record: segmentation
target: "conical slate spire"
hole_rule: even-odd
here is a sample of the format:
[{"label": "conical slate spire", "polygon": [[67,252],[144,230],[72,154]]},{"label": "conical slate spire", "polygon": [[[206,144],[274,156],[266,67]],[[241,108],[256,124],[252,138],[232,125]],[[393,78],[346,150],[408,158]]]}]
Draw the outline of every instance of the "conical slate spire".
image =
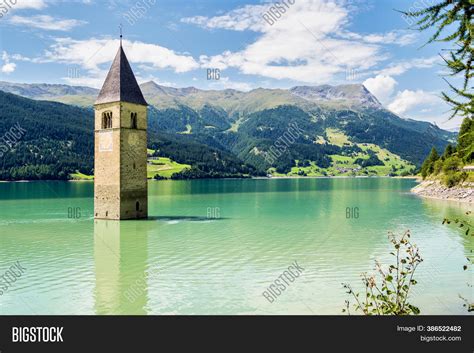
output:
[{"label": "conical slate spire", "polygon": [[120,46],[97,99],[94,104],[99,104],[115,102],[119,101],[144,105],[147,105],[139,86],[124,52],[122,46]]}]

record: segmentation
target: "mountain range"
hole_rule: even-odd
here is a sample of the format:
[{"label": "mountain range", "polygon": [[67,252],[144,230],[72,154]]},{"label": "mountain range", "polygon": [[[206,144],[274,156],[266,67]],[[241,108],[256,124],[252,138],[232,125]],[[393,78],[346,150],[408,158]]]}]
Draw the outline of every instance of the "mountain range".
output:
[{"label": "mountain range", "polygon": [[[352,175],[396,175],[412,173],[422,162],[433,146],[440,150],[455,139],[456,134],[441,129],[430,123],[401,118],[384,108],[379,102],[363,85],[317,86],[299,86],[288,89],[257,89],[247,92],[230,89],[222,90],[203,90],[192,87],[184,88],[165,87],[150,81],[140,86],[149,106],[149,146],[157,156],[167,157],[179,163],[191,165],[193,169],[184,171],[175,177],[235,176],[242,175]],[[64,135],[51,136],[49,129],[41,128],[34,132],[38,141],[48,141],[48,153],[54,152],[63,166],[60,179],[74,169],[87,174],[93,173],[92,156],[92,136],[93,104],[99,92],[95,88],[53,84],[22,84],[0,81],[2,109],[0,113],[0,131],[7,131],[14,121],[22,120],[28,132],[33,127],[58,125],[63,129]],[[28,133],[15,149],[10,149],[4,159],[0,179],[13,178],[10,171],[20,167],[41,165],[42,152],[28,152],[32,147],[22,150],[22,165],[18,165],[18,150],[28,139]],[[81,163],[68,165],[64,147],[74,145],[83,146],[84,158],[76,157]],[[291,126],[297,126],[300,133],[295,139],[281,147],[278,143]],[[278,150],[278,158],[268,158],[269,152]],[[60,173],[53,167],[49,176]]]},{"label": "mountain range", "polygon": [[[377,99],[362,85],[348,85],[332,86],[328,85],[316,86],[297,86],[288,90],[282,89],[256,89],[249,92],[244,92],[232,89],[218,90],[201,90],[194,87],[178,88],[163,86],[151,81],[139,85],[149,104],[158,109],[173,108],[181,106],[188,106],[194,109],[201,109],[204,105],[209,104],[221,107],[231,115],[235,113],[250,113],[283,105],[295,105],[308,108],[321,105],[329,107],[360,107],[383,108]],[[61,84],[25,84],[0,81],[0,90],[36,100],[47,100],[82,106],[92,106],[99,92],[99,89],[81,86],[72,86]]]}]

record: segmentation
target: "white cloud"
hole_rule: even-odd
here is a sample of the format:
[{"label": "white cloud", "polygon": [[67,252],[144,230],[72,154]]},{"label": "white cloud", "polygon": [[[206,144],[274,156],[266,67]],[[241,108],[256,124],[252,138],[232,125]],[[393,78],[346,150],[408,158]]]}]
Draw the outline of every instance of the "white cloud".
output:
[{"label": "white cloud", "polygon": [[71,19],[62,19],[54,18],[48,15],[38,15],[26,17],[16,15],[11,17],[9,23],[16,25],[22,25],[30,27],[37,28],[45,30],[62,31],[68,31],[87,22],[79,20]]},{"label": "white cloud", "polygon": [[[54,42],[41,58],[33,59],[40,63],[55,62],[69,65],[69,67],[78,67],[83,74],[73,77],[64,77],[63,79],[68,82],[77,85],[89,85],[95,87],[100,87],[104,80],[110,65],[119,47],[119,40],[98,39],[76,40],[69,38],[56,38]],[[130,62],[137,65],[140,68],[155,69],[171,69],[178,73],[187,72],[199,68],[199,64],[188,54],[182,55],[162,46],[135,41],[135,42],[124,40],[123,45],[125,51]]]},{"label": "white cloud", "polygon": [[47,5],[45,1],[43,0],[17,0],[16,4],[11,6],[14,9],[35,9],[37,10],[45,8]]},{"label": "white cloud", "polygon": [[20,54],[9,54],[5,51],[3,51],[2,54],[2,60],[5,62],[10,62],[11,60],[28,62],[37,63],[41,62],[42,61],[38,58],[32,58],[24,56]]},{"label": "white cloud", "polygon": [[418,36],[414,33],[401,33],[398,31],[393,31],[385,34],[372,34],[365,37],[364,36],[364,40],[370,43],[392,44],[396,44],[401,46],[405,46],[411,44],[413,44],[416,40]]},{"label": "white cloud", "polygon": [[381,52],[381,46],[362,40],[349,39],[336,35],[344,32],[349,22],[350,13],[348,7],[343,6],[347,1],[308,0],[303,2],[298,1],[291,5],[273,25],[268,24],[262,17],[263,13],[268,10],[271,4],[257,5],[248,5],[219,16],[209,18],[203,16],[182,19],[182,22],[196,24],[202,27],[211,29],[218,28],[239,31],[250,30],[261,33],[255,42],[238,52],[225,51],[221,54],[212,56],[201,55],[200,61],[203,66],[224,69],[231,67],[237,68],[243,73],[277,79],[286,79],[315,84],[334,82],[338,76],[344,76],[348,68],[363,72],[376,65],[386,57]]},{"label": "white cloud", "polygon": [[2,73],[4,73],[8,74],[14,72],[16,68],[16,64],[14,63],[5,63],[1,68]]},{"label": "white cloud", "polygon": [[411,111],[415,108],[422,109],[427,109],[427,106],[436,106],[441,102],[441,98],[435,94],[421,90],[413,91],[409,90],[405,90],[398,93],[393,102],[388,105],[388,109],[389,109],[395,113],[401,115]]},{"label": "white cloud", "polygon": [[383,104],[387,104],[390,100],[391,97],[394,92],[395,86],[397,85],[397,81],[390,76],[382,75],[377,75],[376,77],[370,78],[364,81],[364,86]]},{"label": "white cloud", "polygon": [[416,41],[417,37],[417,33],[412,33],[405,31],[399,30],[395,30],[385,33],[374,33],[366,35],[350,32],[346,32],[342,34],[342,37],[353,38],[351,39],[361,40],[368,43],[377,44],[392,44],[402,46],[412,44]]},{"label": "white cloud", "polygon": [[223,15],[210,18],[205,16],[195,16],[181,19],[181,22],[190,24],[194,24],[204,28],[213,29],[225,29],[238,31],[251,30],[260,32],[264,31],[267,24],[262,17],[262,14],[271,6],[268,4],[266,5],[247,5],[241,8],[235,9]]},{"label": "white cloud", "polygon": [[403,118],[429,122],[437,125],[441,128],[449,130],[458,129],[463,119],[458,118],[450,119],[451,110],[448,104],[443,101],[439,92],[429,92],[422,90],[402,90],[395,93],[395,89],[398,83],[393,77],[379,74],[375,77],[367,79],[364,84],[369,91],[376,96],[381,103],[394,113]]},{"label": "white cloud", "polygon": [[[98,39],[76,40],[69,38],[56,38],[55,42],[45,54],[43,60],[49,62],[57,62],[69,64],[76,64],[88,70],[95,71],[99,70],[99,66],[111,62],[119,47],[119,40]],[[192,56],[179,54],[172,50],[158,45],[145,43],[137,41],[133,42],[124,39],[123,46],[128,58],[131,63],[150,65],[157,69],[172,69],[178,73],[186,72],[200,67]]]},{"label": "white cloud", "polygon": [[213,82],[209,84],[209,88],[214,89],[234,89],[240,91],[244,91],[246,92],[251,90],[254,88],[251,84],[244,82],[239,82],[233,81],[228,77],[222,77],[217,81]]},{"label": "white cloud", "polygon": [[5,21],[15,13],[22,10],[40,10],[48,6],[45,0],[18,0],[14,1],[10,0],[2,0],[0,3],[0,20]]},{"label": "white cloud", "polygon": [[403,61],[393,64],[388,67],[384,69],[379,71],[380,74],[386,75],[397,76],[402,74],[406,72],[411,69],[423,69],[432,67],[441,61],[441,57],[437,56],[426,58],[416,58],[411,60]]},{"label": "white cloud", "polygon": [[395,93],[395,89],[398,82],[392,77],[400,75],[412,69],[421,69],[430,68],[437,64],[441,59],[437,56],[425,58],[416,58],[409,60],[396,63],[383,70],[378,71],[375,77],[367,79],[364,84],[387,108],[396,114],[404,118],[408,118],[435,123],[442,128],[450,129],[459,126],[459,120],[453,119],[449,119],[450,113],[450,107],[440,98],[441,94],[438,92],[428,92],[420,89],[416,90],[405,89]]},{"label": "white cloud", "polygon": [[[108,70],[103,70],[97,71],[93,73],[85,71],[83,76],[83,73],[81,70],[77,70],[73,67],[70,67],[72,75],[68,75],[61,78],[66,82],[71,85],[78,86],[84,86],[97,88],[101,88],[105,80]],[[145,83],[151,81],[163,86],[176,87],[175,83],[167,81],[162,81],[157,77],[151,75],[143,76],[136,74],[136,79],[139,84]]]},{"label": "white cloud", "polygon": [[462,121],[461,117],[450,118],[452,112],[449,105],[441,98],[441,94],[438,92],[429,92],[421,90],[404,90],[398,92],[391,103],[388,105],[388,109],[401,117],[406,118],[434,123],[440,127],[440,128],[449,130],[458,129]]},{"label": "white cloud", "polygon": [[93,75],[89,75],[81,76],[79,73],[78,76],[65,76],[61,78],[67,83],[74,86],[84,86],[96,88],[101,88],[104,82],[107,73],[106,71],[99,72],[97,72]]},{"label": "white cloud", "polygon": [[14,1],[10,0],[2,0],[0,7],[0,19],[5,19],[11,16],[15,12],[27,9],[39,10],[47,7],[47,3],[43,0],[18,0]]},{"label": "white cloud", "polygon": [[10,62],[10,55],[5,51],[3,51],[2,54],[1,58],[3,62],[2,66],[1,66],[0,70],[2,73],[9,74],[15,71],[16,67],[16,64],[12,62]]}]

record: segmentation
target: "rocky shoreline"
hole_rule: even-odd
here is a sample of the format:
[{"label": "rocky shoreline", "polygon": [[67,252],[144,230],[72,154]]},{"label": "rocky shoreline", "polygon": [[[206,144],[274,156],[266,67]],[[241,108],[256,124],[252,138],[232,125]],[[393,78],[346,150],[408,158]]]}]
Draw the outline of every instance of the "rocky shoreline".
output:
[{"label": "rocky shoreline", "polygon": [[454,187],[450,188],[441,184],[439,181],[433,180],[425,180],[411,190],[413,193],[423,197],[444,200],[454,201],[472,204],[474,201],[474,183],[464,183]]}]

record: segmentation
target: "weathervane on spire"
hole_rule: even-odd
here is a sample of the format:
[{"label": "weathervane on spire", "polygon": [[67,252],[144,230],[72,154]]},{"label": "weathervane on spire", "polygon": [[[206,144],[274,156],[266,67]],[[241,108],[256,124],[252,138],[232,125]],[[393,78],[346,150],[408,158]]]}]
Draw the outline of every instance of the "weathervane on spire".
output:
[{"label": "weathervane on spire", "polygon": [[122,46],[122,36],[123,38],[122,31],[122,24],[121,22],[119,26],[120,34],[120,46]]}]

